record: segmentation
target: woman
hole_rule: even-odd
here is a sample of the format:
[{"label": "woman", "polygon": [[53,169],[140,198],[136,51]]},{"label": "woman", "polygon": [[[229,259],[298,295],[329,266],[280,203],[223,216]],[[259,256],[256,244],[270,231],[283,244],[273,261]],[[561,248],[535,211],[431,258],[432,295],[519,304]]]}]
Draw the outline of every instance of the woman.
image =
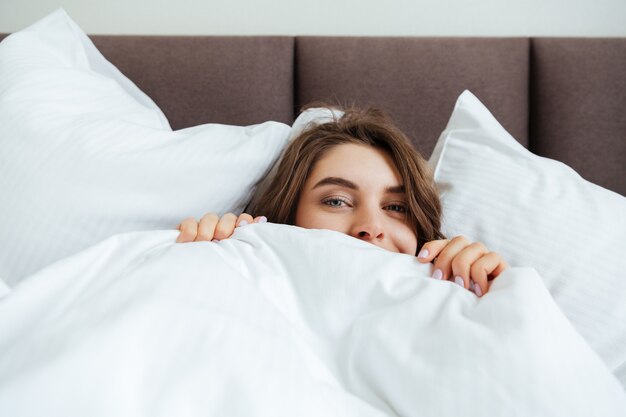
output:
[{"label": "woman", "polygon": [[[489,281],[502,273],[508,266],[501,256],[488,250],[480,242],[471,243],[462,235],[447,241],[440,232],[441,206],[433,179],[426,162],[386,114],[376,109],[350,109],[340,111],[325,109],[331,117],[325,122],[307,126],[286,148],[269,184],[259,187],[259,192],[246,211],[265,215],[254,218],[246,212],[238,216],[229,213],[221,217],[208,213],[198,222],[192,218],[185,219],[178,227],[180,233],[177,242],[220,240],[230,237],[236,227],[269,221],[314,229],[327,229],[341,232],[394,252],[416,255],[420,262],[434,262],[433,278],[452,281],[472,291],[480,297],[489,290]],[[320,109],[311,109],[306,112],[314,112]]]}]

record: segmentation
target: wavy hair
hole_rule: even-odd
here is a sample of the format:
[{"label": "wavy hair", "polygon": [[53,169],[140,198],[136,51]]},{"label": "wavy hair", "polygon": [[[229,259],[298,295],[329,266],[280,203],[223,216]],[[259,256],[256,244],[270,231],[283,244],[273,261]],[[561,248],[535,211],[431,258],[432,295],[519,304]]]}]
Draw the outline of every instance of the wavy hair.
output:
[{"label": "wavy hair", "polygon": [[256,195],[246,209],[248,213],[265,215],[271,222],[293,225],[301,192],[308,177],[317,163],[334,146],[345,144],[355,144],[371,146],[384,151],[392,158],[404,185],[408,207],[407,214],[407,221],[415,230],[418,242],[418,251],[427,241],[445,238],[440,231],[442,208],[432,174],[426,161],[412,145],[407,137],[384,111],[374,108],[339,107],[321,103],[314,103],[303,108],[325,107],[343,111],[343,116],[336,116],[330,121],[308,127],[285,148],[272,176],[258,187]]}]

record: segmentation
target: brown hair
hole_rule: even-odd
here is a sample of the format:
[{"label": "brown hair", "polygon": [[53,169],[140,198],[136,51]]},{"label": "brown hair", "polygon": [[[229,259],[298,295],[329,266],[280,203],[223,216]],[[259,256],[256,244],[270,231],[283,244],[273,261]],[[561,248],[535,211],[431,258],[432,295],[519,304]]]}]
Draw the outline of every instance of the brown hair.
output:
[{"label": "brown hair", "polygon": [[293,225],[301,191],[315,165],[332,147],[343,144],[353,144],[368,145],[385,151],[391,156],[402,179],[406,194],[408,208],[407,213],[407,221],[415,229],[418,240],[418,251],[427,241],[444,238],[440,231],[441,219],[441,205],[431,172],[424,158],[414,149],[406,135],[396,127],[390,117],[384,112],[378,109],[341,108],[318,103],[304,107],[327,107],[337,109],[344,112],[342,116],[331,121],[307,128],[286,147],[269,183],[260,187],[257,195],[245,210],[255,215],[263,214],[272,222]]}]

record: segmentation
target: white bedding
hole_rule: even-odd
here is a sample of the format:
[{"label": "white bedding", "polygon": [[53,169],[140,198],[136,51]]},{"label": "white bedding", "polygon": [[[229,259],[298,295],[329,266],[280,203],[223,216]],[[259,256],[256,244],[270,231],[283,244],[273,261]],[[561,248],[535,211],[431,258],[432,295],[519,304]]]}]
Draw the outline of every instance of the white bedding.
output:
[{"label": "white bedding", "polygon": [[556,306],[534,269],[512,268],[493,282],[490,292],[480,299],[457,284],[430,279],[430,265],[420,265],[412,256],[394,254],[339,233],[271,224],[254,225],[238,228],[233,238],[216,243],[206,242],[174,244],[177,231],[138,232],[116,236],[32,275],[0,299],[0,416],[414,416],[618,416],[626,414],[626,395],[613,375],[577,333]]}]

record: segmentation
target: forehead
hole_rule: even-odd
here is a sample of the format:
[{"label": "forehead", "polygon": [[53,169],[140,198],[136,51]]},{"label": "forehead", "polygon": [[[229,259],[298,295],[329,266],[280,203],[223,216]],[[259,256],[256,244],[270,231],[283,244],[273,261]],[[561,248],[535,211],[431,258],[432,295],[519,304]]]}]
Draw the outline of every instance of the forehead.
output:
[{"label": "forehead", "polygon": [[344,178],[354,182],[361,186],[368,185],[379,185],[383,187],[401,185],[402,181],[397,169],[390,155],[383,150],[366,145],[354,144],[340,144],[329,149],[325,154],[315,165],[309,179],[316,182],[323,178],[331,176]]}]

